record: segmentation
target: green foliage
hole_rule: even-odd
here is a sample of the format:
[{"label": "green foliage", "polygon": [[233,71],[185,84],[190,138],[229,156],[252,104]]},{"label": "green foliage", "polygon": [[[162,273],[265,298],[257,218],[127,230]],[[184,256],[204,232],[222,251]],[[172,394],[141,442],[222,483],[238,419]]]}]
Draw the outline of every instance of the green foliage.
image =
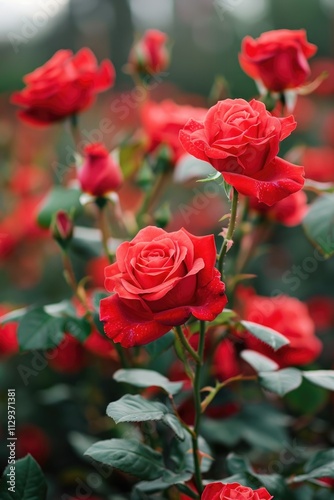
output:
[{"label": "green foliage", "polygon": [[75,216],[83,210],[80,201],[81,190],[70,188],[66,188],[59,186],[55,186],[48,194],[43,202],[42,206],[40,208],[37,219],[39,225],[45,228],[49,228],[55,213],[59,210],[63,210]]},{"label": "green foliage", "polygon": [[47,492],[47,484],[41,469],[38,464],[31,455],[27,455],[27,456],[15,461],[15,492],[8,490],[9,484],[7,483],[12,465],[7,466],[0,481],[0,496],[1,500],[46,500]]},{"label": "green foliage", "polygon": [[261,386],[265,389],[275,393],[279,395],[279,396],[283,396],[300,386],[302,382],[302,375],[300,371],[294,368],[286,368],[273,372],[259,372],[259,379]]},{"label": "green foliage", "polygon": [[252,335],[271,347],[276,351],[285,345],[289,345],[289,340],[285,336],[269,327],[265,326],[249,321],[240,321],[241,325]]},{"label": "green foliage", "polygon": [[334,215],[334,194],[328,194],[319,197],[313,202],[303,222],[304,229],[307,236],[313,245],[326,257],[331,257],[334,253],[334,235],[333,231]]},{"label": "green foliage", "polygon": [[177,393],[182,389],[183,383],[181,382],[173,382],[169,381],[166,377],[157,372],[151,370],[141,369],[120,369],[114,373],[113,379],[119,382],[125,382],[129,384],[134,386],[143,388],[152,387],[159,387],[168,393],[173,395]]}]

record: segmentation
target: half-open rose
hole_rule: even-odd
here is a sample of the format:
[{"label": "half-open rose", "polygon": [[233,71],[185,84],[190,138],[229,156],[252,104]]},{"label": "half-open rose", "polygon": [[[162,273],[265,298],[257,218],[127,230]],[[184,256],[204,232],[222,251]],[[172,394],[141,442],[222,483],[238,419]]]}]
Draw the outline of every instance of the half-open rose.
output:
[{"label": "half-open rose", "polygon": [[225,287],[220,278],[220,273],[215,269],[216,249],[213,236],[195,237],[183,229],[170,234],[159,228],[151,226],[141,230],[132,241],[122,243],[116,253],[116,262],[105,269],[106,287],[109,292],[116,292],[111,296],[102,300],[100,307],[100,319],[105,322],[104,328],[107,335],[125,347],[146,344],[159,338],[173,327],[184,323],[192,315],[201,320],[212,321],[223,309],[227,301],[225,294]]}]

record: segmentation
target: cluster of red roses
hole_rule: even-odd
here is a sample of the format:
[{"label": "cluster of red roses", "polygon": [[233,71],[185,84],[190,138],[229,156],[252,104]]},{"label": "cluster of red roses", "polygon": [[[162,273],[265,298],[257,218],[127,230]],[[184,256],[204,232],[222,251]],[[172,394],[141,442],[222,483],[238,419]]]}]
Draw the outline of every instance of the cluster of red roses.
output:
[{"label": "cluster of red roses", "polygon": [[[148,101],[141,107],[141,118],[145,139],[144,144],[145,154],[156,154],[163,143],[169,147],[169,164],[176,168],[181,156],[188,154],[211,165],[234,192],[249,198],[250,209],[288,225],[298,225],[306,211],[307,196],[301,191],[304,184],[304,168],[278,156],[281,142],[296,129],[296,121],[292,115],[279,117],[277,111],[269,113],[263,100],[225,99],[208,109],[179,106],[171,101],[156,103]],[[175,327],[183,325],[192,317],[204,322],[212,322],[223,310],[227,303],[225,284],[217,267],[217,251],[213,235],[198,237],[183,229],[171,232],[152,226],[142,228],[131,241],[125,241],[117,248],[115,262],[105,267],[105,287],[111,295],[100,302],[100,315],[107,336],[125,348],[144,345],[156,340]],[[27,87],[13,95],[12,102],[22,107],[19,117],[33,124],[44,125],[75,116],[92,105],[96,94],[111,87],[115,79],[115,72],[111,61],[103,61],[99,67],[91,50],[82,49],[75,56],[68,49],[57,52],[51,60],[24,78]],[[252,337],[243,335],[242,340],[246,346],[272,358],[282,367],[307,364],[317,358],[321,350],[321,343],[315,335],[314,324],[305,305],[296,299],[283,296],[271,298],[258,296],[253,290],[239,287],[235,295],[237,311],[241,318],[273,328],[286,336],[291,343],[276,353]],[[307,60],[316,52],[315,46],[307,42],[304,31],[281,30],[264,34],[258,39],[245,38],[240,56],[240,65],[256,82],[265,95],[269,92],[279,102],[287,91],[296,90],[305,84],[310,72]],[[117,152],[110,154],[104,144],[92,143],[83,150],[83,160],[77,175],[82,192],[97,202],[105,201],[112,192],[119,190],[124,180]],[[166,35],[152,29],[135,44],[130,54],[127,70],[145,79],[165,69],[169,60]],[[112,359],[117,359],[116,349],[93,328],[83,346],[68,334],[57,349],[57,355],[50,363],[56,368],[68,370],[85,364],[84,348]],[[206,486],[201,496],[201,500],[271,500],[271,496],[265,488],[255,490],[237,484],[212,483]],[[231,331],[228,338],[219,344],[214,354],[214,373],[221,381],[241,373],[234,342],[240,340],[239,333]],[[6,325],[6,335],[0,335],[0,354],[6,354],[18,351],[15,327]],[[66,214],[59,212],[55,220],[57,239],[70,238],[72,229]],[[85,313],[76,305],[80,317]]]}]

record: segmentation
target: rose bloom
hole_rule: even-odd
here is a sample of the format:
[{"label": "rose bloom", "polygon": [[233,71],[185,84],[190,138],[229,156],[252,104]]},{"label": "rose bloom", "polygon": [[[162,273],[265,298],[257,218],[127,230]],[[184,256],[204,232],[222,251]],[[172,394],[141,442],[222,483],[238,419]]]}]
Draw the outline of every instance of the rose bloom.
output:
[{"label": "rose bloom", "polygon": [[241,369],[236,350],[233,343],[228,339],[223,339],[218,345],[215,350],[213,358],[212,369],[213,375],[221,381],[223,381],[236,376],[241,373]]},{"label": "rose bloom", "polygon": [[305,30],[291,30],[283,29],[266,32],[256,39],[247,36],[243,39],[241,51],[239,55],[239,61],[242,68],[250,77],[257,81],[261,82],[263,86],[272,91],[281,92],[287,89],[293,89],[303,85],[310,74],[310,68],[307,60],[316,53],[317,47],[307,41]]},{"label": "rose bloom", "polygon": [[109,88],[113,85],[115,77],[115,70],[110,60],[103,61],[99,67],[94,54],[87,48],[82,48],[76,55],[69,50],[60,50],[45,64],[23,78],[26,86],[23,90],[12,95],[11,102],[25,108],[18,113],[20,118],[34,125],[47,125],[83,111],[92,105],[96,94]]},{"label": "rose bloom", "polygon": [[141,121],[148,143],[147,147],[150,152],[154,152],[160,145],[167,145],[171,151],[171,162],[174,164],[185,152],[179,140],[179,132],[185,125],[190,117],[200,121],[204,120],[208,109],[199,107],[195,107],[187,105],[179,105],[171,100],[165,100],[160,103],[150,101],[144,104],[141,111]]},{"label": "rose bloom", "polygon": [[119,189],[123,181],[123,177],[121,169],[119,165],[102,143],[94,143],[85,147],[84,152],[84,162],[78,173],[78,178],[82,191],[97,197],[102,197],[108,193]]},{"label": "rose bloom", "polygon": [[283,347],[276,351],[251,335],[247,335],[246,340],[247,347],[263,354],[276,361],[281,368],[293,365],[304,365],[315,361],[319,355],[322,349],[322,344],[315,334],[315,325],[308,311],[307,306],[296,298],[283,295],[275,297],[266,297],[257,295],[255,291],[251,288],[239,286],[236,293],[237,307],[242,319],[250,321],[272,328],[285,336],[291,343]]},{"label": "rose bloom", "polygon": [[17,454],[18,458],[24,457],[28,454],[31,454],[36,461],[42,466],[46,463],[51,454],[51,444],[49,439],[44,430],[37,426],[33,424],[24,424],[18,426],[17,431]]},{"label": "rose bloom", "polygon": [[169,63],[169,54],[166,45],[168,38],[166,34],[156,29],[152,29],[146,31],[141,39],[136,42],[132,48],[129,55],[128,67],[131,73],[147,74],[151,75],[160,73],[166,69]]},{"label": "rose bloom", "polygon": [[211,321],[221,312],[226,304],[225,287],[220,278],[220,273],[215,269],[216,249],[213,235],[201,237],[195,237],[183,229],[172,233],[168,233],[157,227],[150,226],[141,230],[132,241],[122,243],[117,250],[115,263],[105,269],[105,287],[114,294],[100,302],[100,319],[105,322],[104,328],[107,335],[124,347],[146,344],[157,339],[169,331],[172,327],[185,323],[193,313],[197,319]]},{"label": "rose bloom", "polygon": [[307,196],[303,191],[299,191],[294,193],[273,205],[269,208],[267,204],[259,203],[257,199],[252,197],[250,199],[250,208],[254,211],[262,215],[267,219],[289,227],[295,226],[301,223],[308,209],[307,204]]},{"label": "rose bloom", "polygon": [[254,490],[248,487],[243,486],[238,483],[234,483],[226,484],[220,482],[216,482],[210,484],[205,487],[200,500],[271,500],[273,497],[264,487]]},{"label": "rose bloom", "polygon": [[88,361],[84,347],[78,340],[69,334],[65,334],[65,336],[61,343],[54,349],[50,351],[48,358],[50,367],[57,372],[69,374],[77,374],[87,365]]},{"label": "rose bloom", "polygon": [[203,121],[197,121],[191,118],[180,132],[180,140],[185,150],[200,160],[207,161],[217,170],[222,173],[224,180],[243,195],[256,197],[259,201],[268,205],[272,205],[302,188],[304,182],[303,175],[304,171],[303,167],[294,165],[276,156],[279,150],[279,143],[288,136],[297,127],[293,116],[278,118],[271,115],[261,101],[253,100],[249,103],[242,99],[226,99],[211,107]]}]

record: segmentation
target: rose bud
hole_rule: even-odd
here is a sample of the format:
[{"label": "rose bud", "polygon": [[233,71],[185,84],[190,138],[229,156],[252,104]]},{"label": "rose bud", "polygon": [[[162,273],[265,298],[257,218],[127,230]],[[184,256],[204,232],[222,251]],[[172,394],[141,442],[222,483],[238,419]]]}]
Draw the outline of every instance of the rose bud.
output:
[{"label": "rose bud", "polygon": [[52,234],[54,238],[63,249],[68,245],[72,238],[73,234],[73,222],[67,212],[60,210],[55,215],[52,222],[51,226]]},{"label": "rose bud", "polygon": [[243,486],[238,483],[234,483],[226,484],[219,482],[215,482],[210,484],[205,487],[200,500],[229,500],[233,499],[238,500],[271,500],[273,497],[264,487],[254,490],[251,488]]},{"label": "rose bud", "polygon": [[23,90],[12,95],[11,102],[25,108],[19,114],[20,118],[34,125],[47,125],[54,122],[59,121],[76,114],[91,106],[97,93],[107,90],[113,85],[115,78],[115,71],[112,63],[108,60],[103,61],[99,67],[94,54],[87,48],[82,48],[76,55],[69,50],[58,50],[51,59],[42,66],[23,78],[26,86]]},{"label": "rose bud", "polygon": [[83,192],[92,195],[93,197],[102,198],[110,192],[118,190],[122,184],[123,178],[122,172],[118,163],[115,158],[115,155],[110,154],[102,143],[92,143],[84,148],[84,159],[83,164],[78,173],[78,178]]},{"label": "rose bud", "polygon": [[263,33],[259,38],[255,39],[249,36],[243,39],[241,52],[239,56],[239,61],[242,68],[248,75],[268,90],[278,92],[282,92],[288,89],[294,89],[304,84],[310,73],[310,69],[307,60],[315,54],[317,47],[307,41],[305,30],[292,30],[282,29]]},{"label": "rose bud", "polygon": [[128,69],[130,73],[142,76],[152,75],[160,73],[166,69],[169,63],[169,54],[166,45],[168,38],[166,34],[158,30],[151,29],[146,31],[142,38],[134,44],[130,52],[128,63]]}]

